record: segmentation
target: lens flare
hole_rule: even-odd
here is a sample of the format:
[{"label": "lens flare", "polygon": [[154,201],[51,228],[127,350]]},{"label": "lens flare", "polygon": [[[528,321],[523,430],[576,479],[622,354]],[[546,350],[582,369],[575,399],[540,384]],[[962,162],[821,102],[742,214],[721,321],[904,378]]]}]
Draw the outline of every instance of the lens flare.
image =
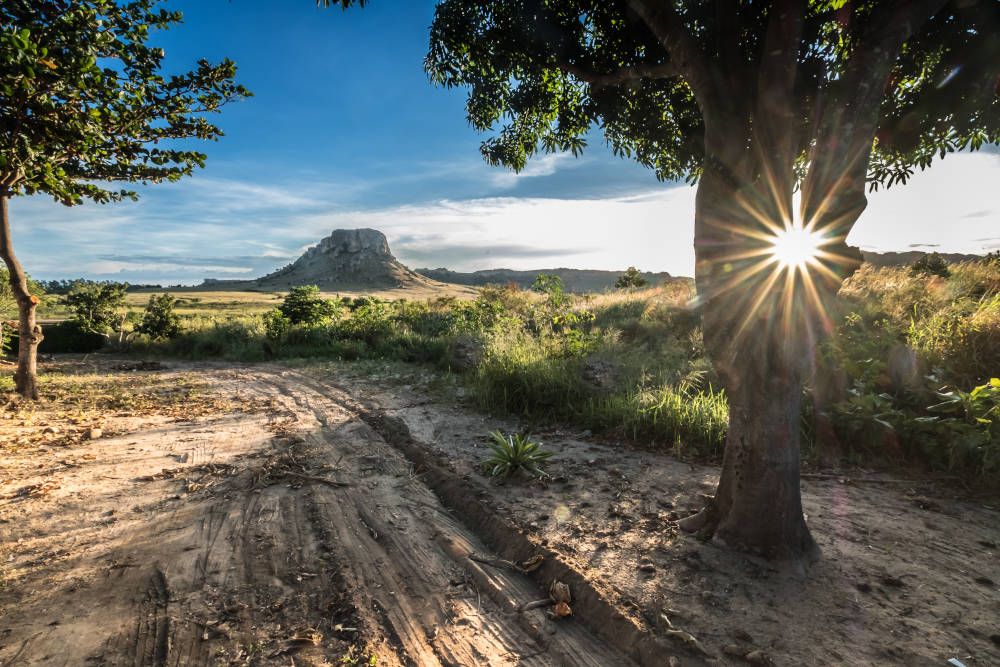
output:
[{"label": "lens flare", "polygon": [[782,268],[789,268],[804,269],[817,262],[824,240],[821,234],[798,225],[791,225],[777,232],[771,241],[770,253]]}]

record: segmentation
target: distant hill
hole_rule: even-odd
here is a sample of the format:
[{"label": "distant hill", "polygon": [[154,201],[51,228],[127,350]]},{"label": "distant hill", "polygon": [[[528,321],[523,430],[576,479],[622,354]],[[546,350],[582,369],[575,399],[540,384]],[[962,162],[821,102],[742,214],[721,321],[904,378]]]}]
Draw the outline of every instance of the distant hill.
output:
[{"label": "distant hill", "polygon": [[[861,251],[865,262],[878,266],[891,266],[910,265],[923,256],[932,253],[923,251],[886,252]],[[980,259],[982,255],[951,253],[937,253],[950,264]]]},{"label": "distant hill", "polygon": [[[508,284],[513,283],[523,288],[528,288],[540,273],[556,275],[561,279],[566,290],[575,293],[598,292],[613,288],[615,282],[624,271],[611,271],[561,268],[520,271],[508,269],[494,269],[463,273],[441,268],[431,269],[421,268],[414,270],[419,274],[438,281],[471,286],[481,286],[489,284]],[[651,285],[657,285],[673,277],[667,272],[652,273],[644,272],[641,276]]]},{"label": "distant hill", "polygon": [[436,286],[433,281],[414,272],[399,262],[391,253],[386,237],[381,232],[371,229],[339,229],[308,250],[294,262],[272,273],[257,279],[239,281],[206,279],[200,287],[217,290],[282,290],[301,285],[318,285],[323,291],[398,289]]}]

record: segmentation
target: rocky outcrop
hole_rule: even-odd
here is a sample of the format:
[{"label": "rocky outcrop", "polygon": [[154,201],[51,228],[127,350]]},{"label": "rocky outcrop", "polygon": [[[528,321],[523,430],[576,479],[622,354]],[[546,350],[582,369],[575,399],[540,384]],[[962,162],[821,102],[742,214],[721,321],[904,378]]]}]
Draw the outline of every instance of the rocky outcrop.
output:
[{"label": "rocky outcrop", "polygon": [[[264,277],[251,281],[239,281],[244,288],[282,290],[301,285],[316,285],[325,290],[352,289],[386,289],[436,285],[433,281],[412,271],[402,264],[392,255],[385,235],[375,229],[339,229],[308,250],[294,262]],[[213,287],[232,287],[236,282],[212,282]]]}]

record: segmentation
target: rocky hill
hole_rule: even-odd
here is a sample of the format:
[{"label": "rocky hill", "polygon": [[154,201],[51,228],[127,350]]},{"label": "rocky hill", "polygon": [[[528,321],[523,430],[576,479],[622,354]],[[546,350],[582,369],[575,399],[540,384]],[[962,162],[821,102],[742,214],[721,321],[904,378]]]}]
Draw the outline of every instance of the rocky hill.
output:
[{"label": "rocky hill", "polygon": [[[555,275],[561,279],[566,290],[575,293],[598,292],[613,288],[615,282],[624,271],[611,271],[561,268],[520,271],[508,269],[491,269],[466,273],[453,271],[443,268],[432,269],[420,268],[416,272],[434,280],[456,284],[475,286],[491,284],[508,284],[513,283],[523,288],[528,288],[540,273]],[[651,285],[658,285],[673,277],[667,272],[642,272],[642,276]]]},{"label": "rocky hill", "polygon": [[371,229],[343,229],[335,231],[308,250],[294,262],[266,276],[250,281],[205,280],[201,287],[215,289],[253,289],[282,290],[301,285],[316,285],[325,291],[387,289],[435,286],[434,281],[411,270],[402,264],[392,255],[386,237],[381,232]]}]

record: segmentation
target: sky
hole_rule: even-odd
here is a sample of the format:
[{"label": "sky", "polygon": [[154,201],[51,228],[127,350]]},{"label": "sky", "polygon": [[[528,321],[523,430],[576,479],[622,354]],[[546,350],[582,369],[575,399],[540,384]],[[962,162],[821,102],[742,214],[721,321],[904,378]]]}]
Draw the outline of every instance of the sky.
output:
[{"label": "sky", "polygon": [[[16,250],[27,270],[38,279],[91,278],[167,284],[196,284],[206,277],[240,279],[257,277],[285,265],[334,229],[369,227],[385,232],[395,256],[411,267],[442,267],[465,271],[502,267],[526,270],[561,267],[620,270],[633,264],[643,270],[693,275],[694,188],[683,183],[659,183],[648,169],[613,156],[595,131],[582,158],[561,154],[536,157],[520,175],[484,164],[477,149],[484,137],[466,123],[464,90],[432,87],[422,68],[434,0],[376,0],[363,10],[318,9],[311,0],[168,0],[164,6],[185,12],[185,23],[154,38],[166,50],[168,70],[189,69],[198,58],[231,58],[239,64],[239,79],[255,96],[227,107],[216,119],[227,136],[199,148],[209,155],[207,167],[183,182],[140,188],[141,201],[67,208],[44,197],[20,197],[11,204],[11,219]],[[849,240],[859,247],[883,251],[930,250],[983,253],[1000,247],[1000,151],[953,155],[914,176],[907,186],[874,193]]]}]

